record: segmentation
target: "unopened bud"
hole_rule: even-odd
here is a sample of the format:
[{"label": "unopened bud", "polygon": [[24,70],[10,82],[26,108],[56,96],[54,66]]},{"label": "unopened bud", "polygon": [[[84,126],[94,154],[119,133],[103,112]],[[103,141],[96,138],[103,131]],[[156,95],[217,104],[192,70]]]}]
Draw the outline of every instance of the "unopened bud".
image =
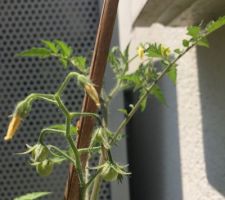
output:
[{"label": "unopened bud", "polygon": [[140,46],[137,50],[137,54],[142,60],[144,56],[144,48]]},{"label": "unopened bud", "polygon": [[84,88],[86,92],[89,96],[95,103],[97,107],[100,107],[100,102],[98,94],[94,86],[92,85],[94,84],[88,83],[84,85]]},{"label": "unopened bud", "polygon": [[8,141],[12,139],[20,125],[22,119],[21,116],[20,117],[17,113],[15,116],[14,114],[9,124],[7,132],[5,137],[4,138],[5,141]]}]

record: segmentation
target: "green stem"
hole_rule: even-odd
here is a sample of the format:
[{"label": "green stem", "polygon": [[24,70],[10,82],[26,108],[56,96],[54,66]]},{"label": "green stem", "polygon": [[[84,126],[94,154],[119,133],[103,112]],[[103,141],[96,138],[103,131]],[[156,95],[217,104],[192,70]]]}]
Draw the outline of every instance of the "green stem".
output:
[{"label": "green stem", "polygon": [[36,100],[41,99],[39,100],[44,100],[48,102],[56,104],[56,102],[54,96],[55,95],[49,94],[33,93],[31,94],[27,97],[26,97],[24,101],[29,102],[27,103],[31,103]]},{"label": "green stem", "polygon": [[[90,199],[91,200],[97,200],[101,184],[102,180],[102,178],[100,174],[97,174],[94,179],[94,181],[93,179],[94,183],[91,194]],[[100,156],[99,165],[102,165],[104,161],[103,154],[103,152]]]},{"label": "green stem", "polygon": [[44,137],[48,134],[53,133],[57,133],[64,134],[64,131],[54,129],[48,128],[46,128],[42,130],[39,136],[38,141],[39,143],[44,144]]},{"label": "green stem", "polygon": [[87,188],[92,184],[96,177],[100,174],[101,170],[98,170],[91,178],[88,182],[87,182],[85,187]]},{"label": "green stem", "polygon": [[57,96],[61,96],[63,91],[68,84],[71,79],[78,76],[79,74],[76,72],[70,72],[66,77],[63,82],[58,89],[56,93]]},{"label": "green stem", "polygon": [[59,96],[58,97],[58,93],[55,97],[57,102],[58,103],[60,108],[63,112],[66,117],[66,137],[69,144],[73,151],[75,158],[76,164],[76,168],[78,175],[80,183],[80,188],[81,200],[84,200],[85,196],[85,182],[83,173],[82,168],[79,151],[78,151],[77,147],[76,147],[72,137],[70,133],[70,127],[72,119],[70,115],[71,115],[66,107]]},{"label": "green stem", "polygon": [[106,99],[106,103],[110,102],[113,98],[120,90],[120,84],[121,86],[120,81],[117,81],[116,85],[115,86],[111,91],[108,96],[107,101]]},{"label": "green stem", "polygon": [[[56,151],[64,157],[70,161],[75,165],[76,165],[76,161],[64,152],[58,148],[52,145],[48,145],[50,149],[54,149]],[[54,153],[50,151],[51,154],[53,154],[53,156],[56,156]]]}]

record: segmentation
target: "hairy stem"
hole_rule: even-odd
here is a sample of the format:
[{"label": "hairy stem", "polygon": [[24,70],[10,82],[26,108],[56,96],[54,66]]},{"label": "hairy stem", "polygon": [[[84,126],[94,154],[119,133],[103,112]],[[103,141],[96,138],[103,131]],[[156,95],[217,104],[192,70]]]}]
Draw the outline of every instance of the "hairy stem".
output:
[{"label": "hairy stem", "polygon": [[56,100],[59,105],[60,108],[63,112],[66,117],[66,137],[69,144],[73,151],[75,158],[76,164],[75,166],[77,170],[80,183],[80,188],[81,200],[84,200],[85,198],[85,181],[83,173],[82,168],[79,151],[78,151],[77,147],[76,147],[72,137],[70,133],[70,126],[72,118],[71,119],[71,114],[66,107],[58,95],[55,96]]},{"label": "hairy stem", "polygon": [[76,72],[70,72],[66,77],[63,82],[58,89],[56,93],[56,95],[61,96],[64,89],[65,89],[69,82],[72,78],[76,78],[78,75],[78,73]]}]

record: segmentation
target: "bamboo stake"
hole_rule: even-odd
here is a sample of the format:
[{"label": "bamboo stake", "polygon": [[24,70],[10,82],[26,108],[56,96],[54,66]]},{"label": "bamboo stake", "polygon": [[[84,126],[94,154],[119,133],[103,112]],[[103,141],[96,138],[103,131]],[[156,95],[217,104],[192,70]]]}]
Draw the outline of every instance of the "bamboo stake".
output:
[{"label": "bamboo stake", "polygon": [[[102,83],[107,62],[108,53],[110,46],[113,30],[114,25],[116,17],[118,5],[119,0],[104,0],[104,2],[100,19],[93,57],[91,67],[90,74],[90,78],[96,86],[97,92],[100,94]],[[91,134],[94,124],[94,119],[89,117],[85,117],[80,119],[80,123],[79,136],[77,142],[77,148],[85,148],[89,147],[91,138]],[[66,187],[64,196],[64,200],[80,200],[80,196],[79,191],[80,191],[79,182],[78,176],[74,167],[70,166],[68,179]],[[83,112],[96,112],[97,108],[94,102],[86,95],[83,102]],[[81,159],[83,170],[87,163],[88,158],[88,154],[82,154]]]}]

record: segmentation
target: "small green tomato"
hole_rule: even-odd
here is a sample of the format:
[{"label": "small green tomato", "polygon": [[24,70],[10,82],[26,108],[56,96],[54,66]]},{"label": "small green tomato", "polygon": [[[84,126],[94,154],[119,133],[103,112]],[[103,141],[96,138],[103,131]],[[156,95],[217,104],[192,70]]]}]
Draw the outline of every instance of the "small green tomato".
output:
[{"label": "small green tomato", "polygon": [[53,169],[53,164],[52,162],[48,160],[44,160],[44,161],[37,165],[36,168],[37,173],[42,176],[48,176],[52,173]]},{"label": "small green tomato", "polygon": [[35,162],[40,162],[44,161],[47,157],[48,155],[48,151],[46,147],[40,144],[37,144],[36,147],[32,152],[32,158],[33,158]]},{"label": "small green tomato", "polygon": [[101,175],[104,180],[107,181],[115,181],[117,179],[118,175],[118,173],[110,162],[106,162],[104,165],[104,167],[102,169]]}]

